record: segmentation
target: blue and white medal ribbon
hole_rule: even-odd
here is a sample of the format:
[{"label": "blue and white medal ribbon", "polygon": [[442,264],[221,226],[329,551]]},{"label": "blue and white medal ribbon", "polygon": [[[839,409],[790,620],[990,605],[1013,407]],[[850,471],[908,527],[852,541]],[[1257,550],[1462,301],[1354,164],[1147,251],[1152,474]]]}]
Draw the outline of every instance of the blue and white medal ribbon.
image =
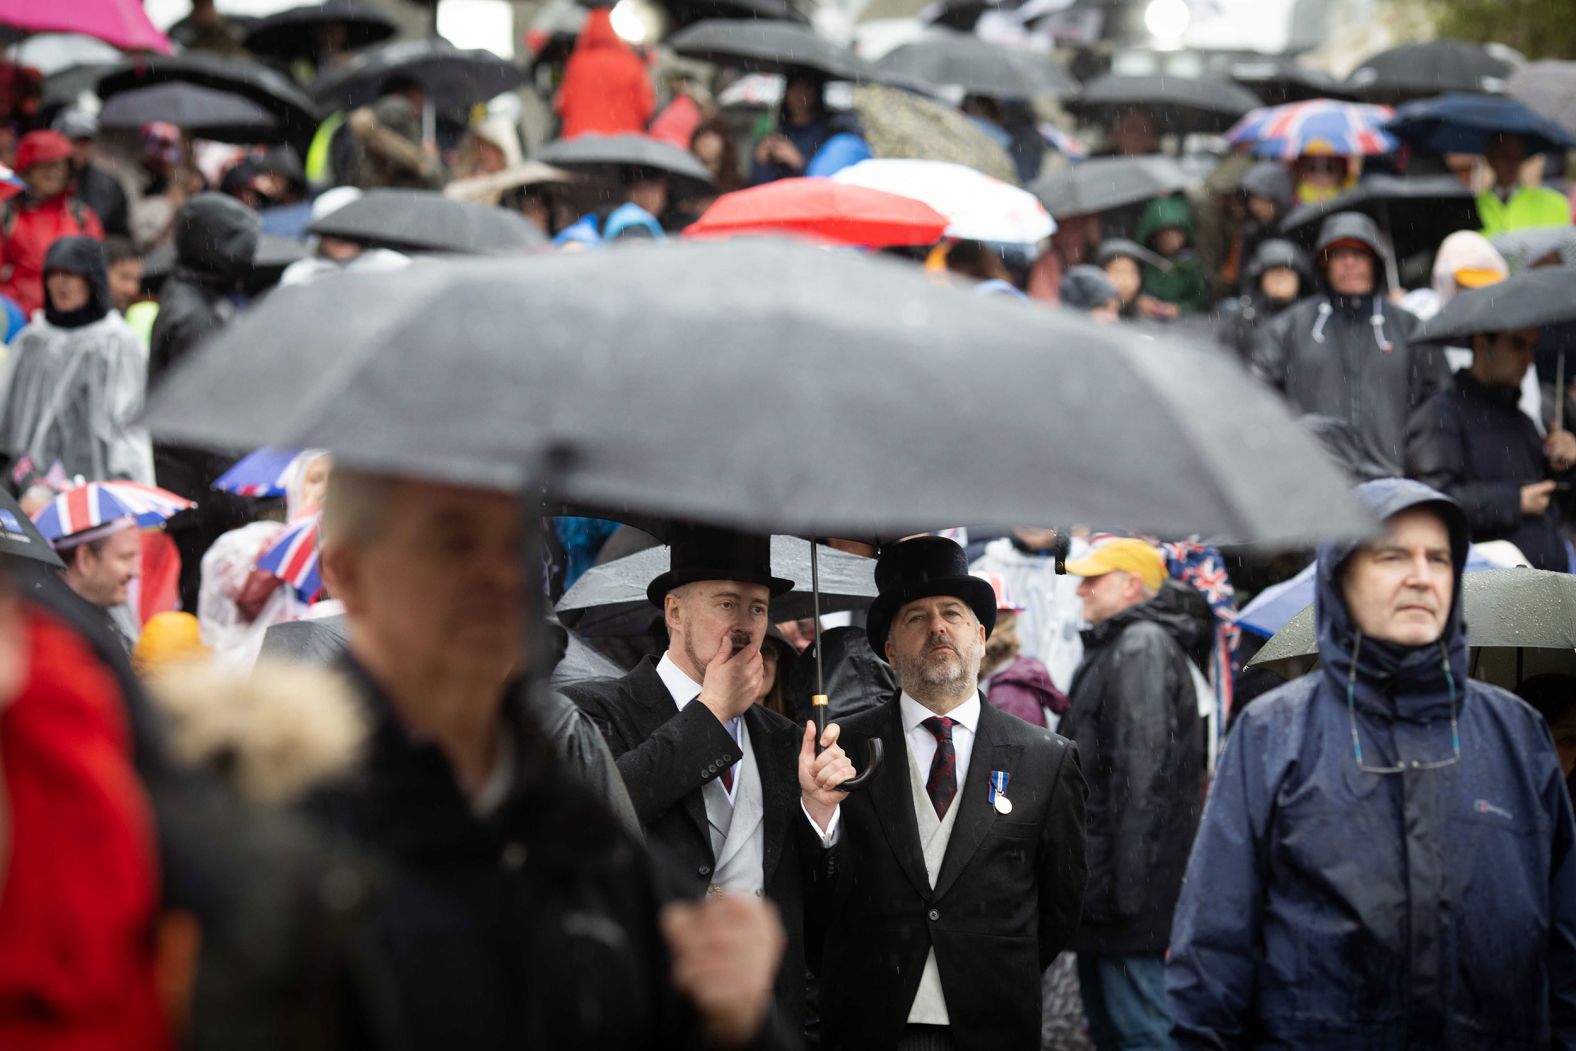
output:
[{"label": "blue and white medal ribbon", "polygon": [[989,800],[998,814],[1007,815],[1011,813],[1013,805],[1006,795],[1006,791],[1011,775],[1005,771],[991,771],[989,778]]}]

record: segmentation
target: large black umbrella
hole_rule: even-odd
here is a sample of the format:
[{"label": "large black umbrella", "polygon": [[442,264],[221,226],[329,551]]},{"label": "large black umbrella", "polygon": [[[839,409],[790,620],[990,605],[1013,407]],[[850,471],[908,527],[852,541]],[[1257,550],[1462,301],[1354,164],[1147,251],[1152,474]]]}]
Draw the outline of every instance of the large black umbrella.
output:
[{"label": "large black umbrella", "polygon": [[1554,153],[1576,148],[1576,135],[1514,98],[1476,94],[1452,93],[1402,104],[1384,129],[1425,152],[1437,154],[1454,153],[1484,154],[1491,139],[1499,135],[1516,135],[1530,153]]},{"label": "large black umbrella", "polygon": [[322,48],[322,28],[329,26],[341,26],[345,37],[340,46],[351,51],[376,44],[393,37],[398,29],[394,21],[381,11],[355,0],[325,0],[321,3],[290,8],[259,19],[248,27],[244,40],[245,47],[252,53],[286,59],[300,57],[317,58]]},{"label": "large black umbrella", "polygon": [[1056,219],[1093,214],[1171,194],[1195,185],[1198,181],[1170,157],[1155,156],[1092,158],[1042,179],[1029,187]]},{"label": "large black umbrella", "polygon": [[429,102],[437,109],[447,112],[466,110],[520,86],[527,81],[526,71],[486,50],[458,48],[441,38],[432,38],[395,41],[371,47],[357,54],[348,65],[324,74],[312,86],[313,95],[324,108],[356,108],[376,101],[390,77],[411,77],[422,84]]},{"label": "large black umbrella", "polygon": [[278,141],[281,135],[278,122],[267,110],[244,96],[195,84],[173,81],[111,95],[99,115],[99,127],[104,130],[138,130],[150,121],[169,121],[194,137],[230,143],[260,143]]},{"label": "large black umbrella", "polygon": [[55,569],[65,568],[49,541],[45,539],[14,499],[4,488],[0,488],[0,556],[22,559],[40,563]]},{"label": "large black umbrella", "polygon": [[1078,522],[1242,540],[1299,541],[1367,528],[1341,477],[1274,396],[1213,350],[1153,341],[1073,316],[939,286],[910,265],[774,240],[629,245],[597,254],[454,262],[280,290],[189,356],[152,395],[149,424],[164,440],[219,447],[323,447],[362,467],[513,489],[546,473],[553,493],[574,505],[813,535],[861,535],[926,523]]},{"label": "large black umbrella", "polygon": [[1359,211],[1372,217],[1390,237],[1399,274],[1390,274],[1393,287],[1398,276],[1412,282],[1428,272],[1438,245],[1448,234],[1461,230],[1475,230],[1481,226],[1473,192],[1452,176],[1393,177],[1381,175],[1364,178],[1352,189],[1319,204],[1297,207],[1282,220],[1281,229],[1290,237],[1311,250],[1324,218],[1341,211]]},{"label": "large black umbrella", "polygon": [[1449,92],[1501,93],[1519,64],[1506,49],[1493,50],[1483,45],[1448,39],[1440,39],[1421,43],[1405,44],[1374,55],[1350,73],[1346,82],[1348,89],[1367,101],[1393,104]]},{"label": "large black umbrella", "polygon": [[1227,71],[1231,80],[1259,96],[1267,106],[1325,98],[1350,101],[1355,98],[1343,82],[1321,71],[1310,69],[1289,58],[1265,55],[1233,62]]},{"label": "large black umbrella", "polygon": [[318,127],[317,109],[313,101],[284,76],[259,63],[197,51],[174,57],[140,57],[110,68],[98,79],[96,91],[106,102],[117,94],[172,82],[187,83],[240,96],[253,102],[273,116],[283,139],[303,155]]},{"label": "large black umbrella", "polygon": [[1043,96],[1060,95],[1076,91],[1079,85],[1047,55],[993,44],[973,35],[946,29],[933,29],[920,39],[898,47],[877,61],[878,69],[940,87],[959,88],[967,94],[1006,99],[1031,99]]},{"label": "large black umbrella", "polygon": [[378,188],[309,225],[308,231],[370,246],[384,247],[402,251],[471,254],[499,254],[522,251],[544,243],[544,238],[536,227],[515,212],[449,198],[437,191]]},{"label": "large black umbrella", "polygon": [[676,53],[684,57],[759,73],[787,74],[797,69],[808,69],[822,73],[830,79],[855,81],[873,79],[876,73],[871,66],[846,49],[819,35],[806,25],[788,21],[713,19],[696,23],[670,36],[664,43]]},{"label": "large black umbrella", "polygon": [[[594,567],[582,575],[555,606],[560,622],[581,636],[644,635],[660,612],[647,598],[647,587],[654,578],[669,569],[669,549],[661,545]],[[874,561],[818,544],[819,610],[823,613],[866,608],[876,597]],[[806,540],[778,535],[771,540],[772,575],[794,581],[795,589],[772,600],[769,620],[776,623],[812,617],[810,550]]]},{"label": "large black umbrella", "polygon": [[693,154],[669,143],[639,134],[603,135],[587,134],[548,143],[535,153],[532,159],[561,168],[606,178],[617,179],[622,168],[644,168],[662,172],[679,181],[680,193],[706,193],[713,188],[714,182],[710,172]]},{"label": "large black umbrella", "polygon": [[1141,107],[1152,112],[1162,133],[1183,134],[1193,132],[1222,133],[1250,110],[1260,106],[1260,100],[1250,92],[1230,82],[1210,77],[1187,77],[1162,74],[1140,75],[1106,74],[1087,83],[1079,94],[1063,103],[1068,110],[1091,122],[1108,124],[1123,109]]},{"label": "large black umbrella", "polygon": [[1507,93],[1524,102],[1535,111],[1559,124],[1568,131],[1576,135],[1576,61],[1545,60],[1532,63],[1514,71],[1507,84]]},{"label": "large black umbrella", "polygon": [[1419,340],[1465,344],[1473,334],[1502,332],[1572,321],[1576,321],[1576,269],[1561,266],[1525,271],[1492,285],[1465,291],[1455,297],[1436,315],[1423,324],[1416,335]]},{"label": "large black umbrella", "polygon": [[[1466,573],[1463,578],[1463,616],[1468,626],[1472,677],[1511,689],[1531,675],[1555,672],[1576,676],[1576,576],[1521,567]],[[1308,606],[1278,631],[1250,661],[1249,667],[1261,667],[1289,677],[1308,671],[1319,663],[1313,606]]]}]

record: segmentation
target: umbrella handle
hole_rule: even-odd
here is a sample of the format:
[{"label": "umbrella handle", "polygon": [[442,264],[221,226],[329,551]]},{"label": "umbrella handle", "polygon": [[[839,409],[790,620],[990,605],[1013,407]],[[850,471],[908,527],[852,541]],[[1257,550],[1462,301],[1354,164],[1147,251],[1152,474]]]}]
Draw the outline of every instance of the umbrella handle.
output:
[{"label": "umbrella handle", "polygon": [[[839,786],[842,790],[850,792],[857,791],[865,787],[878,776],[884,762],[884,743],[875,737],[867,741],[865,766],[863,771]],[[827,695],[819,694],[812,697],[812,707],[816,730],[817,752],[822,751],[819,742],[826,729],[829,700]]]}]

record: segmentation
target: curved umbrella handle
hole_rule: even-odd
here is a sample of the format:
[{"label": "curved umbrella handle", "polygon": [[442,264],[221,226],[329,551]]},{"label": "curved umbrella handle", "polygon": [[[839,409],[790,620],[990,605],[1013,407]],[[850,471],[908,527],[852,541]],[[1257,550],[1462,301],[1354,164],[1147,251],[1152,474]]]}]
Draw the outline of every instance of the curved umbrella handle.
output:
[{"label": "curved umbrella handle", "polygon": [[[866,741],[866,761],[863,771],[839,786],[843,791],[853,792],[864,788],[878,776],[884,761],[884,743],[875,737]],[[812,697],[812,706],[816,731],[816,749],[818,754],[822,750],[819,742],[826,729],[829,700],[827,695],[819,694]]]}]

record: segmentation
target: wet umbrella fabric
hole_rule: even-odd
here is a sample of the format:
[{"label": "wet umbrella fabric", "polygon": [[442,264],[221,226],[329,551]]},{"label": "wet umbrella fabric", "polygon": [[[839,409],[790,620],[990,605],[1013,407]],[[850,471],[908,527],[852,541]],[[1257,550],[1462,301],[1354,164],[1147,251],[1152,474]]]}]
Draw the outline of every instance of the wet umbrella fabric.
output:
[{"label": "wet umbrella fabric", "polygon": [[1191,132],[1222,133],[1237,120],[1260,105],[1260,100],[1250,92],[1227,81],[1204,77],[1106,74],[1087,83],[1078,95],[1063,102],[1066,109],[1089,120],[1100,121],[1113,119],[1116,113],[1125,108],[1142,107],[1153,112],[1162,133],[1181,134]]},{"label": "wet umbrella fabric", "polygon": [[1576,136],[1514,98],[1454,93],[1404,104],[1387,127],[1388,131],[1425,152],[1484,154],[1491,139],[1500,134],[1519,136],[1529,153],[1554,153],[1576,148]]},{"label": "wet umbrella fabric", "polygon": [[171,50],[170,42],[152,23],[138,0],[0,0],[0,25],[28,32],[78,33],[105,41],[125,50],[148,50],[167,56]]},{"label": "wet umbrella fabric", "polygon": [[435,191],[377,188],[307,226],[311,234],[334,237],[364,245],[410,252],[439,252],[469,254],[494,254],[524,251],[546,242],[539,229],[515,212],[453,199]]},{"label": "wet umbrella fabric", "polygon": [[[1184,343],[1157,344],[1114,328],[938,285],[906,263],[792,243],[746,239],[629,245],[603,253],[484,261],[454,261],[279,290],[189,356],[152,395],[148,424],[163,440],[229,448],[270,444],[331,449],[340,463],[511,490],[547,474],[551,492],[573,506],[692,519],[738,528],[849,536],[966,516],[988,527],[1026,521],[1085,521],[1164,533],[1284,541],[1365,532],[1369,525],[1339,475],[1273,396],[1220,354]],[[990,427],[982,427],[972,405],[990,405]],[[794,435],[795,456],[781,456],[783,435]],[[752,319],[748,339],[736,336],[740,318]],[[1230,414],[1200,410],[1221,402],[1234,406]]]},{"label": "wet umbrella fabric", "polygon": [[1258,95],[1266,104],[1275,105],[1320,99],[1350,100],[1354,98],[1342,82],[1321,71],[1305,68],[1291,59],[1268,56],[1256,57],[1231,64],[1227,72],[1232,81]]},{"label": "wet umbrella fabric", "polygon": [[620,168],[644,168],[663,172],[682,181],[684,188],[694,192],[705,192],[714,186],[712,174],[692,153],[666,142],[640,134],[600,135],[587,134],[570,139],[550,142],[535,153],[532,159],[564,169],[584,171],[590,174],[616,178]]},{"label": "wet umbrella fabric", "polygon": [[1460,293],[1438,314],[1423,324],[1415,336],[1419,340],[1465,344],[1473,334],[1512,331],[1576,320],[1576,271],[1567,266],[1525,271],[1492,285]]},{"label": "wet umbrella fabric", "polygon": [[1524,102],[1536,112],[1553,121],[1571,133],[1576,134],[1576,61],[1545,60],[1532,63],[1517,70],[1510,78],[1507,85],[1508,94]]},{"label": "wet umbrella fabric", "polygon": [[285,140],[303,154],[317,129],[318,117],[316,104],[284,76],[261,64],[197,51],[170,58],[139,58],[108,69],[98,80],[96,91],[106,101],[115,94],[172,82],[182,82],[239,95],[257,104],[274,117]]},{"label": "wet umbrella fabric", "polygon": [[190,83],[168,82],[111,95],[99,115],[99,125],[102,130],[139,130],[150,121],[165,121],[174,124],[193,137],[222,142],[251,144],[278,141],[280,137],[279,121],[263,107],[241,95]]},{"label": "wet umbrella fabric", "polygon": [[41,563],[52,568],[63,569],[64,565],[51,545],[8,492],[0,487],[0,556],[15,558]]},{"label": "wet umbrella fabric", "polygon": [[68,489],[35,514],[33,521],[42,535],[52,541],[125,518],[133,518],[140,527],[157,526],[177,513],[197,506],[194,502],[156,486],[126,481],[88,482]]},{"label": "wet umbrella fabric", "polygon": [[947,218],[946,236],[953,238],[998,243],[1035,245],[1055,231],[1055,223],[1040,201],[1027,191],[964,166],[924,160],[876,159],[861,162],[837,172],[832,178],[837,183],[885,191],[925,203]]},{"label": "wet umbrella fabric", "polygon": [[368,47],[393,37],[398,29],[393,20],[377,9],[353,0],[326,0],[322,3],[291,8],[261,18],[246,28],[244,45],[249,52],[285,59],[300,57],[315,58],[319,51],[318,28],[326,25],[337,24],[345,28],[344,48],[352,50]]},{"label": "wet umbrella fabric", "polygon": [[1194,186],[1198,181],[1170,157],[1154,156],[1093,158],[1037,181],[1030,189],[1056,219],[1098,213],[1168,195]]},{"label": "wet umbrella fabric", "polygon": [[1480,224],[1472,191],[1451,175],[1402,177],[1376,175],[1361,180],[1356,187],[1327,201],[1294,209],[1280,223],[1284,234],[1311,250],[1324,218],[1341,211],[1357,211],[1374,218],[1391,240],[1397,264],[1402,268],[1401,276],[1409,280],[1428,280],[1411,272],[1408,260],[1427,272],[1440,242],[1453,231],[1478,229]]},{"label": "wet umbrella fabric", "polygon": [[214,482],[214,488],[243,496],[256,497],[281,497],[286,495],[290,468],[299,454],[299,450],[264,447],[244,456]]},{"label": "wet umbrella fabric", "polygon": [[1227,142],[1236,147],[1248,147],[1254,156],[1290,160],[1310,152],[1332,153],[1339,156],[1372,156],[1393,151],[1399,144],[1383,127],[1394,113],[1389,107],[1369,105],[1325,99],[1316,99],[1254,110],[1240,120],[1225,135]]},{"label": "wet umbrella fabric", "polygon": [[974,35],[935,28],[919,40],[899,46],[876,62],[878,69],[938,86],[961,89],[965,94],[1007,99],[1030,99],[1046,96],[1067,94],[1077,90],[1078,83],[1058,67],[1048,55],[992,44]]},{"label": "wet umbrella fabric", "polygon": [[524,70],[486,50],[461,49],[440,38],[392,41],[363,50],[346,66],[321,76],[312,86],[313,96],[323,108],[352,108],[371,104],[377,99],[384,83],[392,76],[412,77],[422,84],[428,101],[438,110],[446,112],[463,111],[523,85],[529,77]]},{"label": "wet umbrella fabric", "polygon": [[1373,56],[1353,70],[1346,82],[1349,89],[1368,101],[1395,103],[1452,92],[1501,93],[1519,63],[1512,58],[1481,45],[1454,40],[1442,39],[1399,46]]},{"label": "wet umbrella fabric", "polygon": [[865,80],[875,78],[875,69],[848,50],[822,37],[802,23],[786,21],[713,19],[696,23],[672,35],[664,43],[676,53],[684,57],[740,69],[747,72],[786,74],[799,69],[815,70],[834,80]]},{"label": "wet umbrella fabric", "polygon": [[[661,614],[647,598],[647,588],[653,579],[669,569],[669,548],[656,547],[591,568],[566,593],[555,608],[561,622],[581,636],[640,635],[650,630],[652,620]],[[820,544],[817,551],[821,613],[867,608],[877,595],[874,574],[874,560],[851,555]],[[794,590],[772,599],[769,618],[773,624],[812,616],[811,573],[808,542],[798,537],[776,536],[771,541],[771,575],[794,581]]]},{"label": "wet umbrella fabric", "polygon": [[928,205],[913,198],[819,178],[786,179],[720,196],[685,232],[686,237],[721,237],[772,233],[805,237],[823,242],[873,248],[900,246],[930,245],[939,241],[948,224],[947,218]]},{"label": "wet umbrella fabric", "polygon": [[853,107],[873,156],[879,159],[928,160],[965,166],[1006,182],[1016,183],[1016,168],[1007,151],[954,107],[905,90],[881,84],[862,84],[854,90]]}]

